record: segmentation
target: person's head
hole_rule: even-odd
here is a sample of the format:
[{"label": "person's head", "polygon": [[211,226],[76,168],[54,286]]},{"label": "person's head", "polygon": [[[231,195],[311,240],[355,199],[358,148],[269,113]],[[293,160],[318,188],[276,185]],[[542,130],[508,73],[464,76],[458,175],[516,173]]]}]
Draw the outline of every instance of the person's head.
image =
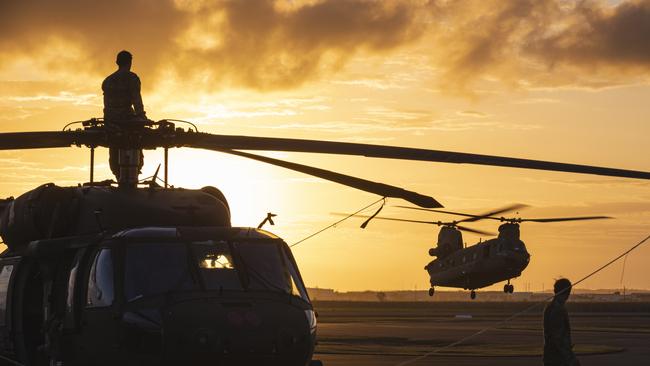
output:
[{"label": "person's head", "polygon": [[567,278],[561,278],[555,281],[554,287],[555,299],[561,303],[565,303],[570,295],[572,284]]},{"label": "person's head", "polygon": [[121,69],[123,68],[130,69],[132,62],[132,54],[129,52],[125,50],[118,52],[116,59],[116,63]]}]

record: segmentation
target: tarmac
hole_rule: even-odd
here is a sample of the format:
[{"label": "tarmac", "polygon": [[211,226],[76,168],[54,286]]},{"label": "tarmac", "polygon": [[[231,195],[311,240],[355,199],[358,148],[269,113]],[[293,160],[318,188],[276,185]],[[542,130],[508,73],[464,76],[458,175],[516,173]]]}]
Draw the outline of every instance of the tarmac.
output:
[{"label": "tarmac", "polygon": [[[407,304],[387,306],[380,304],[369,304],[367,308],[342,304],[317,304],[316,309],[323,308],[318,333],[319,339],[315,359],[320,359],[327,366],[351,365],[396,366],[459,340],[486,328],[491,328],[502,319],[528,305],[503,304],[502,309],[496,304],[485,305],[489,309],[483,309],[476,303],[465,305],[461,304],[439,304],[428,307],[418,304]],[[611,311],[612,307],[608,306],[605,313],[596,308],[569,311],[572,325],[572,335],[578,357],[583,365],[601,366],[622,365],[650,365],[650,313],[646,312],[647,307]],[[429,365],[541,365],[542,332],[541,307],[496,329],[492,329],[464,343],[409,364],[414,366]]]}]

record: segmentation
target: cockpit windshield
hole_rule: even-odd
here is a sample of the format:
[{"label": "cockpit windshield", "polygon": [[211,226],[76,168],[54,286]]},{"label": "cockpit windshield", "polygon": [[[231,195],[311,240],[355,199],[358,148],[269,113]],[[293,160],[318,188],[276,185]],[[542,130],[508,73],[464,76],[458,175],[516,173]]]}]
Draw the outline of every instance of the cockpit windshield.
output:
[{"label": "cockpit windshield", "polygon": [[188,290],[198,288],[192,276],[189,266],[187,248],[185,244],[141,244],[129,246],[126,251],[125,268],[125,296],[127,301],[132,301],[142,297],[161,294],[171,291]]},{"label": "cockpit windshield", "polygon": [[230,242],[224,241],[208,240],[189,243],[160,243],[132,244],[127,247],[125,263],[125,296],[128,302],[144,297],[163,294],[169,292],[192,290],[263,291],[277,292],[295,295],[309,302],[306,291],[290,254],[281,241],[271,241],[259,240]]},{"label": "cockpit windshield", "polygon": [[247,272],[249,281],[248,288],[252,290],[269,290],[290,293],[291,291],[288,272],[283,260],[279,246],[274,244],[266,245],[260,245],[254,242],[238,242],[233,244],[240,255],[243,266]]},{"label": "cockpit windshield", "polygon": [[192,244],[192,250],[195,261],[198,266],[198,270],[205,288],[209,290],[242,290],[243,288],[239,273],[235,267],[235,263],[231,252],[228,243],[222,242],[205,241]]}]

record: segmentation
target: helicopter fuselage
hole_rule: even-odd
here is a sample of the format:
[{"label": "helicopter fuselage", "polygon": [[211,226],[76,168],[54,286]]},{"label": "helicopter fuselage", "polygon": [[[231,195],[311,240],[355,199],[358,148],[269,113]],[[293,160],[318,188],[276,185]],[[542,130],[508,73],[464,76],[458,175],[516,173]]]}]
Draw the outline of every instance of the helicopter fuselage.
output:
[{"label": "helicopter fuselage", "polygon": [[6,202],[2,219],[2,235],[9,247],[0,257],[0,354],[26,365],[47,365],[61,361],[66,365],[151,365],[184,364],[249,365],[257,364],[305,366],[310,363],[315,344],[316,317],[296,263],[288,246],[280,238],[262,230],[230,227],[230,213],[225,199],[216,189],[190,190],[153,188],[79,187],[64,188],[48,185]]},{"label": "helicopter fuselage", "polygon": [[495,283],[508,280],[520,276],[522,271],[527,267],[530,257],[523,242],[517,239],[494,238],[457,251],[432,261],[424,268],[429,272],[431,286],[438,286],[451,287],[474,290],[491,285]]},{"label": "helicopter fuselage", "polygon": [[473,290],[488,286],[498,282],[518,277],[529,264],[530,256],[523,241],[520,240],[519,225],[515,223],[504,223],[499,228],[499,237],[463,248],[461,232],[453,227],[443,227],[439,234],[437,247],[429,252],[438,258],[430,262],[425,268],[429,274],[431,287],[437,286],[452,287]]}]

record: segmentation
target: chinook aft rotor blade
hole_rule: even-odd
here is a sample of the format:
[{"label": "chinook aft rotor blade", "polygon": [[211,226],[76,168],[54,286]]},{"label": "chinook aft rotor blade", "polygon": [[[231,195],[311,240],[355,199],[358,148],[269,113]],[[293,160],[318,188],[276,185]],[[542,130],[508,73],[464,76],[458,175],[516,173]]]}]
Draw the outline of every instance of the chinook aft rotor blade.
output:
[{"label": "chinook aft rotor blade", "polygon": [[[490,232],[479,230],[457,225],[455,222],[426,221],[420,220],[402,219],[377,216],[372,219],[377,219],[382,220],[403,222],[424,224],[440,226],[455,226],[458,230],[470,232],[482,235],[491,236],[495,236],[495,234]],[[341,216],[349,216],[363,218],[371,218],[371,216],[363,215],[352,215],[341,213],[332,213],[332,215]]]},{"label": "chinook aft rotor blade", "polygon": [[472,164],[518,168],[553,171],[642,179],[650,179],[650,172],[629,170],[585,165],[508,157],[486,155],[446,151],[378,145],[312,140],[243,136],[219,135],[200,133],[194,133],[178,136],[177,143],[184,146],[208,149],[263,150],[272,151],[284,151],[355,155],[370,157],[464,164]]},{"label": "chinook aft rotor blade", "polygon": [[436,207],[444,207],[437,201],[431,197],[390,185],[371,181],[342,174],[322,169],[299,164],[276,159],[233,150],[212,149],[218,151],[251,159],[282,167],[314,176],[372,193],[385,197],[400,198],[419,206],[431,208]]},{"label": "chinook aft rotor blade", "polygon": [[0,150],[36,149],[43,148],[55,148],[68,147],[84,142],[79,140],[84,132],[68,131],[49,131],[47,132],[26,132],[0,133]]},{"label": "chinook aft rotor blade", "polygon": [[577,217],[555,218],[546,218],[528,219],[524,218],[520,219],[516,219],[513,221],[520,222],[536,222],[540,223],[559,222],[571,221],[590,220],[607,219],[611,219],[614,217],[604,216],[585,216],[583,217]]}]

